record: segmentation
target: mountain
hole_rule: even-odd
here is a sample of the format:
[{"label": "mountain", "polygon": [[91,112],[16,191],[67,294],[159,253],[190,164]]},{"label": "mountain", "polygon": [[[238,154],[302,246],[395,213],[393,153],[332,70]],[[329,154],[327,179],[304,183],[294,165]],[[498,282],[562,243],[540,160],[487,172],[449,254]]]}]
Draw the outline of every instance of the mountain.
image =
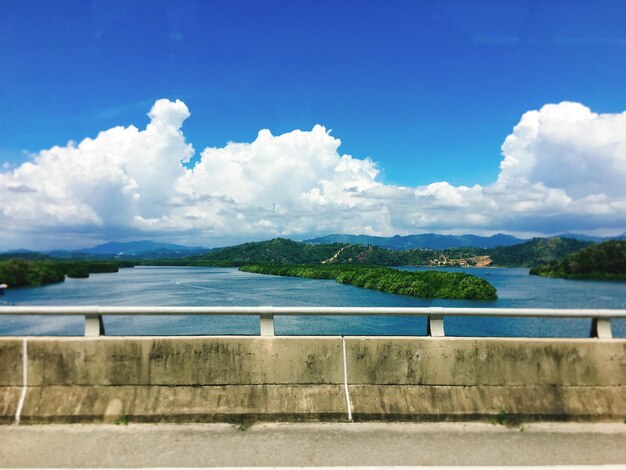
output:
[{"label": "mountain", "polygon": [[[202,247],[193,247],[148,241],[126,242],[111,242],[91,248],[74,251],[53,251],[45,254],[32,252],[24,253],[0,254],[0,259],[20,258],[25,259],[57,258],[79,260],[97,260],[112,259],[136,261],[145,260],[144,264],[167,265],[238,266],[263,263],[280,264],[365,264],[383,266],[487,266],[491,264],[498,266],[536,266],[558,260],[575,251],[588,246],[591,242],[556,237],[552,238],[537,238],[529,241],[508,246],[501,245],[489,248],[467,246],[443,249],[419,248],[402,249],[352,243],[319,243],[301,242],[280,238],[266,241],[245,243],[240,245],[209,250]],[[508,235],[489,237],[496,243],[508,240]],[[455,237],[467,241],[469,238]]]},{"label": "mountain", "polygon": [[7,251],[0,253],[0,260],[7,260],[16,258],[21,259],[40,260],[49,258],[49,256],[45,254],[29,250],[22,249],[13,250]]},{"label": "mountain", "polygon": [[214,249],[200,256],[193,257],[193,259],[208,264],[239,266],[246,264],[259,263],[282,264],[317,264],[332,257],[337,252],[343,249],[348,245],[338,243],[334,244],[314,245],[282,238],[278,238],[266,241],[246,243],[234,246]]},{"label": "mountain", "polygon": [[5,251],[0,254],[13,255],[11,254],[20,255],[36,253],[35,251],[26,249],[15,249],[13,250]]},{"label": "mountain", "polygon": [[503,266],[535,266],[552,262],[563,258],[568,255],[586,247],[592,244],[592,242],[582,241],[569,238],[554,237],[552,238],[535,238],[527,242],[507,247],[498,247],[488,250],[486,250],[491,258],[494,265]]},{"label": "mountain", "polygon": [[583,234],[571,233],[566,233],[558,236],[560,238],[571,238],[582,241],[587,241],[597,243],[599,243],[611,240],[626,240],[626,233],[612,237],[603,237],[587,235]]},{"label": "mountain", "polygon": [[[363,264],[383,266],[422,265],[428,265],[430,260],[439,258],[441,251],[426,249],[397,250],[369,245],[340,243],[316,244],[301,242],[280,238],[276,238],[268,241],[254,242],[228,247],[215,249],[200,256],[186,258],[191,265],[224,266],[240,266],[250,264],[267,264],[290,265],[315,264]],[[471,248],[467,250],[460,250],[465,254],[468,250],[472,252],[470,256],[474,256],[473,251],[482,249]],[[174,260],[173,265],[184,260]],[[166,264],[168,260],[164,260],[161,264]]]},{"label": "mountain", "polygon": [[430,233],[402,236],[396,235],[392,237],[383,237],[363,235],[334,234],[306,240],[303,242],[315,244],[344,243],[370,245],[399,250],[404,250],[414,248],[425,248],[437,250],[443,250],[451,248],[471,247],[482,248],[492,248],[498,246],[509,246],[521,243],[527,241],[513,236],[502,234],[498,234],[488,237],[479,236],[470,234],[464,235],[445,235]]},{"label": "mountain", "polygon": [[0,253],[0,259],[8,259],[12,258],[29,259],[54,258],[63,259],[97,259],[126,258],[159,259],[163,258],[172,259],[203,254],[210,250],[204,247],[190,247],[181,245],[143,240],[130,242],[109,242],[89,248],[77,250],[54,250],[43,252],[39,252],[21,249],[8,251]]},{"label": "mountain", "polygon": [[314,244],[279,238],[271,240],[250,243],[211,250],[200,256],[192,256],[175,260],[162,260],[149,264],[195,265],[212,266],[240,266],[252,264],[275,264],[279,265],[310,264],[362,264],[384,266],[486,266],[492,264],[498,266],[534,266],[559,259],[590,244],[591,243],[569,239],[553,238],[547,239],[537,238],[527,242],[509,246],[500,246],[493,248],[482,248],[470,247],[439,250],[420,248],[401,250],[368,245],[339,243],[327,244],[322,243]]},{"label": "mountain", "polygon": [[202,247],[191,247],[168,243],[156,242],[148,240],[125,242],[109,242],[90,248],[81,249],[70,253],[81,255],[125,257],[137,257],[154,259],[159,258],[174,258],[199,254],[206,252],[209,249]]},{"label": "mountain", "polygon": [[626,280],[626,240],[611,240],[598,244],[594,244],[570,254],[559,261],[555,261],[539,267],[531,269],[531,274],[551,277],[577,279],[599,279]]}]

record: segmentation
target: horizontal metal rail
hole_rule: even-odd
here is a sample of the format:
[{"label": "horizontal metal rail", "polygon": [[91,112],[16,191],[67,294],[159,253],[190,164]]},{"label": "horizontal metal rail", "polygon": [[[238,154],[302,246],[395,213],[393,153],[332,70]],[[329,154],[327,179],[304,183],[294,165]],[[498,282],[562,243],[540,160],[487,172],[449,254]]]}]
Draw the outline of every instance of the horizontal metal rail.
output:
[{"label": "horizontal metal rail", "polygon": [[44,306],[31,305],[27,306],[0,306],[0,315],[74,315],[97,314],[110,316],[121,315],[254,315],[268,314],[292,316],[425,316],[433,314],[452,316],[500,316],[523,317],[580,318],[626,318],[626,309],[555,309],[533,308],[465,308],[433,307],[284,307],[262,306],[251,307],[231,306],[60,306]]},{"label": "horizontal metal rail", "polygon": [[274,315],[291,316],[428,316],[428,336],[444,336],[444,316],[480,316],[558,318],[592,318],[592,336],[600,338],[612,338],[610,319],[615,318],[626,318],[626,309],[563,309],[513,308],[458,308],[436,307],[274,307],[270,306],[250,307],[225,306],[221,307],[145,306],[0,306],[0,315],[44,315],[65,316],[70,315],[85,316],[85,336],[99,336],[104,334],[104,329],[102,316],[169,315],[250,315],[260,316],[260,331],[262,336],[274,336]]}]

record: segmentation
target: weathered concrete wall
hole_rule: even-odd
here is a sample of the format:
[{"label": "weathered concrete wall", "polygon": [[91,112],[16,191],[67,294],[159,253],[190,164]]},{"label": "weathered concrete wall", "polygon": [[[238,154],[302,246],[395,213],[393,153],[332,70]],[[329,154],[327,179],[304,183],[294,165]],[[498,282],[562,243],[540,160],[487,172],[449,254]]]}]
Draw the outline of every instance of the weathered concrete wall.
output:
[{"label": "weathered concrete wall", "polygon": [[592,340],[504,338],[393,338],[384,338],[346,338],[346,344],[350,383],[358,384],[425,385],[458,385],[462,386],[489,385],[524,386],[533,385],[626,385],[626,340]]},{"label": "weathered concrete wall", "polygon": [[28,344],[28,364],[29,384],[34,386],[63,385],[154,385],[179,386],[292,384],[343,384],[342,347],[341,338],[231,337],[157,337],[121,338],[103,337],[95,340],[82,338],[46,339],[31,339]]},{"label": "weathered concrete wall", "polygon": [[23,383],[23,360],[22,356],[23,344],[21,340],[10,339],[8,340],[0,340],[0,424],[10,423],[14,421]]},{"label": "weathered concrete wall", "polygon": [[348,338],[346,342],[348,374],[354,419],[419,419],[428,420],[451,419],[479,419],[505,412],[507,420],[532,419],[609,419],[626,416],[626,340],[519,339],[425,338]]},{"label": "weathered concrete wall", "polygon": [[[352,415],[355,420],[389,420],[492,419],[503,411],[509,420],[554,419],[621,419],[626,417],[626,340],[609,340],[426,338],[345,338],[345,357],[342,337],[199,337],[81,338],[27,338],[27,388],[20,419],[24,423],[61,422],[111,422],[126,415],[130,421],[223,421],[236,422],[256,420],[348,420],[347,381]],[[13,422],[23,387],[23,338],[0,338],[0,422]]]}]

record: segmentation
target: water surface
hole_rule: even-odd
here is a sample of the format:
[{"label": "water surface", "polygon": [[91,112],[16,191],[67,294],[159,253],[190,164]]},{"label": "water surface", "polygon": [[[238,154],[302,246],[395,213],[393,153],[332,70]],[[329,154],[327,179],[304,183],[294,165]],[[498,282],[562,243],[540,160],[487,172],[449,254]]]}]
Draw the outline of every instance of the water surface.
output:
[{"label": "water surface", "polygon": [[[528,276],[528,269],[496,268],[445,268],[449,271],[463,271],[483,277],[497,288],[499,299],[494,301],[475,301],[424,299],[385,293],[339,284],[334,281],[279,277],[240,272],[235,268],[164,267],[136,267],[113,273],[93,274],[87,279],[68,279],[63,283],[36,288],[10,289],[0,300],[0,304],[8,305],[205,306],[411,306],[547,308],[626,308],[626,282],[576,281]],[[146,316],[139,317],[105,317],[106,335],[154,335],[259,334],[259,317]],[[424,335],[426,331],[426,318],[342,317],[276,317],[276,334],[383,335]],[[445,317],[446,336],[486,336],[585,337],[589,335],[590,319],[534,319]],[[83,335],[83,317],[0,317],[0,335]],[[626,337],[626,320],[612,320],[614,336]]]}]

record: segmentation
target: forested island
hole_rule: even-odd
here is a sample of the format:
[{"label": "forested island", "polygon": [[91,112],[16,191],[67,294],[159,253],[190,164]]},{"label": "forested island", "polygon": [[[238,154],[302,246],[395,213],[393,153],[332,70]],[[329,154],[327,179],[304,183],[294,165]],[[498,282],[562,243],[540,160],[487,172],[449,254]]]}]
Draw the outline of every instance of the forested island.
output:
[{"label": "forested island", "polygon": [[123,267],[133,267],[135,262],[114,260],[108,261],[81,261],[46,259],[24,259],[12,258],[0,261],[0,282],[6,284],[10,287],[35,287],[51,283],[64,281],[65,277],[76,278],[87,278],[92,273],[105,273],[116,272]]},{"label": "forested island", "polygon": [[338,283],[348,284],[363,288],[372,289],[395,294],[407,295],[424,298],[436,298],[478,300],[493,300],[497,299],[496,289],[486,281],[478,277],[463,273],[456,273],[441,271],[402,271],[390,268],[373,266],[343,265],[271,265],[246,265],[238,269],[245,272],[316,279],[335,279]]},{"label": "forested island", "polygon": [[599,244],[595,244],[565,256],[562,260],[532,268],[530,274],[548,277],[574,279],[622,280],[626,280],[626,240],[611,240]]}]

